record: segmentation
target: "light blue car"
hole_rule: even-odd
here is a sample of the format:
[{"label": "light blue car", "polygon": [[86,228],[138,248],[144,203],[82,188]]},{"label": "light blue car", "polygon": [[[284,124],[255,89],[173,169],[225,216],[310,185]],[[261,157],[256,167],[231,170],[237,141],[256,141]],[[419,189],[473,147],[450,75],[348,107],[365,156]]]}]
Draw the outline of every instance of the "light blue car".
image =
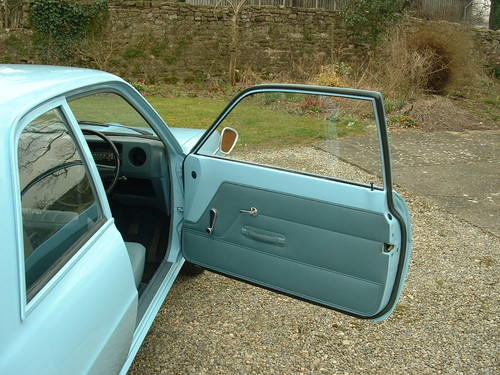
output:
[{"label": "light blue car", "polygon": [[0,254],[0,374],[125,374],[183,265],[194,274],[204,268],[364,319],[381,320],[389,316],[397,304],[407,271],[411,250],[411,224],[405,203],[393,188],[388,136],[382,96],[377,92],[302,85],[263,85],[250,88],[237,95],[207,131],[170,128],[140,94],[122,79],[104,72],[74,68],[20,65],[0,65],[0,198],[2,213],[2,250]]}]

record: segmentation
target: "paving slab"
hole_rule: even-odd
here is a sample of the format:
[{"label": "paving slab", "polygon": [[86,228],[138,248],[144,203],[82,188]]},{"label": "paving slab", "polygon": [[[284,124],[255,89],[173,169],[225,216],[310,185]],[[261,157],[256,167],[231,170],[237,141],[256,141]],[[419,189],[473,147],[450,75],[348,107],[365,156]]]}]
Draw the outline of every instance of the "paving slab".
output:
[{"label": "paving slab", "polygon": [[[390,135],[394,177],[394,182],[405,189],[430,198],[445,209],[472,224],[500,237],[500,130],[494,130],[459,132],[426,132],[418,130],[395,131]],[[377,157],[379,152],[370,144],[369,137],[360,136],[342,138],[340,145],[342,152],[350,162],[372,173],[378,173]]]}]

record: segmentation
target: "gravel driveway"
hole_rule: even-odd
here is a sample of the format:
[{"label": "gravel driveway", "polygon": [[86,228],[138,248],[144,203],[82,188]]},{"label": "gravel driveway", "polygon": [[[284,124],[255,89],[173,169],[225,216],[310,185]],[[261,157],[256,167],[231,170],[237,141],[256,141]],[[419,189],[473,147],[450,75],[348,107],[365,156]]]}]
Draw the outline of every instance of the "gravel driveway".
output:
[{"label": "gravel driveway", "polygon": [[500,374],[498,261],[499,247],[498,238],[448,213],[426,198],[399,190],[411,209],[414,232],[414,250],[408,278],[399,304],[394,314],[384,322],[361,321],[326,309],[301,302],[207,272],[194,278],[180,276],[174,285],[129,371],[129,375],[170,374],[441,374]]}]

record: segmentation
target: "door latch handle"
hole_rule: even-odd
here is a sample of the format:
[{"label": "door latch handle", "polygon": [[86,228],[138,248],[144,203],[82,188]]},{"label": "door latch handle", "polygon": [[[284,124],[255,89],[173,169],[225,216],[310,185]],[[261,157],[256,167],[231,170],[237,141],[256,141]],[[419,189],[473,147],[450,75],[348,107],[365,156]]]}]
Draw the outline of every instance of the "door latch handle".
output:
[{"label": "door latch handle", "polygon": [[211,234],[213,233],[216,220],[217,216],[217,210],[214,208],[213,207],[210,211],[210,225],[207,229],[206,227],[206,232],[207,234]]},{"label": "door latch handle", "polygon": [[240,209],[239,213],[246,213],[251,215],[255,217],[256,216],[258,215],[258,211],[257,208],[253,207],[251,207],[250,210],[248,210]]}]

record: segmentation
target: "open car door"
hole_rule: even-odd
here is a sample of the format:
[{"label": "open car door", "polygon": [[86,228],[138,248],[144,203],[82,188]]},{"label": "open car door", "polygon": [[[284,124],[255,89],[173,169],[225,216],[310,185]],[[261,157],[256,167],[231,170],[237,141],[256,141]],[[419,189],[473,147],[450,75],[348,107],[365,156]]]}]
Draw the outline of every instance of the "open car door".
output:
[{"label": "open car door", "polygon": [[[362,318],[381,320],[390,315],[397,302],[407,270],[411,251],[411,228],[408,210],[403,200],[393,189],[389,144],[382,96],[378,92],[300,85],[262,85],[245,90],[230,103],[184,161],[185,197],[183,236],[183,254],[186,260],[217,272]],[[239,133],[238,143],[230,155],[210,155],[204,152],[204,144],[215,131],[219,131],[224,127],[231,127]]]}]

